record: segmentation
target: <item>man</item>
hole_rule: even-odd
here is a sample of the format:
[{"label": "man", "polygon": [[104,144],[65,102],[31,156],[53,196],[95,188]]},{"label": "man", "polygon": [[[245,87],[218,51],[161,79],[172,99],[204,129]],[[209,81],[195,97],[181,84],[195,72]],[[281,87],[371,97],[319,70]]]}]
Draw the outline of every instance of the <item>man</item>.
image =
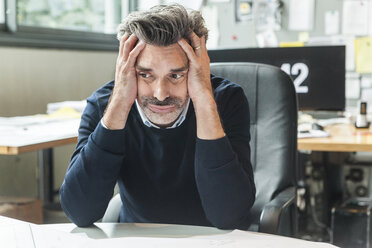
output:
[{"label": "man", "polygon": [[172,223],[211,226],[227,229],[237,228],[246,229],[250,223],[249,213],[255,199],[255,188],[250,160],[249,107],[243,91],[239,86],[219,77],[210,75],[210,63],[206,48],[207,31],[200,13],[195,11],[187,12],[181,5],[155,6],[148,11],[130,14],[119,27],[118,37],[120,41],[119,55],[117,59],[115,81],[106,84],[87,99],[87,106],[81,120],[77,148],[73,155],[60,192],[61,204],[68,217],[79,226],[88,226],[102,217],[113,194],[114,186],[118,182],[121,198],[123,203],[120,215],[120,222]]}]

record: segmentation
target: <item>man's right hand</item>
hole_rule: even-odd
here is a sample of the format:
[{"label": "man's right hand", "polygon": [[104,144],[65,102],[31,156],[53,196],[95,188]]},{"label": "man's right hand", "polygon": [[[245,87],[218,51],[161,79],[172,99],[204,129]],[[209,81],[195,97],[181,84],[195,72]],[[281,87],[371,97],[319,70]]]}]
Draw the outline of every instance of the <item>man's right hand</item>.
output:
[{"label": "man's right hand", "polygon": [[145,44],[142,40],[137,43],[138,39],[137,36],[133,34],[129,37],[126,33],[121,40],[120,43],[119,53],[116,64],[115,85],[109,102],[103,117],[103,123],[108,129],[115,130],[124,129],[129,112],[137,96],[137,81],[135,65],[138,56],[145,46]]}]

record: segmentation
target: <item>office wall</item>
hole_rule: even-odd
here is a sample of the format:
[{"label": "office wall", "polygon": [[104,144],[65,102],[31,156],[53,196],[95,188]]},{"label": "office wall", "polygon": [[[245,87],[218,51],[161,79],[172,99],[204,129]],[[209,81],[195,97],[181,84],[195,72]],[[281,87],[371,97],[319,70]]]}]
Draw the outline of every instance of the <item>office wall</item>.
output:
[{"label": "office wall", "polygon": [[[73,50],[33,49],[28,48],[0,47],[0,116],[32,115],[30,114],[46,113],[46,104],[50,102],[85,99],[96,89],[109,80],[113,79],[116,57],[116,52],[77,51]],[[8,156],[0,155],[0,195],[37,197],[38,192],[37,181],[37,152],[32,152],[14,156]],[[76,145],[60,146],[55,149],[55,189],[61,184],[71,155]]]},{"label": "office wall", "polygon": [[[224,48],[251,47],[257,47],[256,38],[256,31],[254,22],[239,23],[235,23],[234,6],[234,0],[231,0],[227,3],[221,3],[215,4],[218,8],[220,36],[219,47]],[[342,1],[338,0],[317,0],[315,3],[315,8],[314,29],[308,33],[312,37],[324,36],[324,15],[326,11],[333,10],[338,10],[341,16],[342,12]],[[288,30],[288,22],[289,0],[282,0],[284,4],[282,19],[282,29],[275,32],[279,41],[297,41],[299,32],[297,31],[292,31]],[[236,35],[236,39],[232,38]]]},{"label": "office wall", "polygon": [[[232,48],[253,47],[257,47],[256,36],[257,33],[255,28],[254,21],[238,23],[235,22],[234,5],[235,0],[231,0],[227,3],[213,3],[212,1],[208,1],[208,5],[213,5],[218,6],[219,48]],[[325,32],[325,12],[328,11],[337,10],[340,16],[339,27],[340,35],[342,31],[342,19],[343,1],[337,0],[315,0],[315,9],[314,26],[313,30],[309,31],[309,37],[326,37]],[[282,16],[282,27],[280,31],[274,31],[277,37],[279,42],[297,41],[300,32],[288,30],[289,22],[289,6],[290,0],[283,0],[284,6]],[[352,113],[355,113],[357,104],[359,99],[358,97],[354,97],[346,100],[346,109]],[[371,78],[372,74],[365,74],[360,77]],[[369,87],[365,89],[362,88],[359,95],[361,96],[364,90],[370,91]],[[369,112],[372,113],[372,108],[369,106]]]}]

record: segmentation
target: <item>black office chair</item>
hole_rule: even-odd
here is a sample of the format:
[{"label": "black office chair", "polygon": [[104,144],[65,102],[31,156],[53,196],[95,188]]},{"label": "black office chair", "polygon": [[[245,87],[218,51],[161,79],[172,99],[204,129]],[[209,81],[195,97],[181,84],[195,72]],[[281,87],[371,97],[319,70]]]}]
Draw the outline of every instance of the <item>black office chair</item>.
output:
[{"label": "black office chair", "polygon": [[[256,201],[251,210],[253,222],[249,230],[289,236],[293,236],[297,232],[296,182],[297,140],[297,100],[293,83],[289,76],[276,67],[262,64],[250,63],[211,63],[211,72],[215,75],[221,76],[242,86],[246,94],[250,106],[251,134],[251,160],[254,172],[256,188]],[[118,222],[121,205],[121,200],[119,194],[111,200],[102,221],[105,222]]]}]

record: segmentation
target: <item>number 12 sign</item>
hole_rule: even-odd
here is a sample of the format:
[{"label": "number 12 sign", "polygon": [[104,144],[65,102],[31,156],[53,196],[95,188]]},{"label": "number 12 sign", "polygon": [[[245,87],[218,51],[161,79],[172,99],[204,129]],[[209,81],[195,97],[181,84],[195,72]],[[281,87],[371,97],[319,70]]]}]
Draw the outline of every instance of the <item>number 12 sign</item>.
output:
[{"label": "number 12 sign", "polygon": [[295,87],[297,93],[308,93],[309,91],[309,87],[307,86],[302,85],[304,82],[308,77],[309,73],[309,69],[307,65],[303,63],[294,63],[292,67],[290,63],[285,63],[281,65],[281,70],[282,70],[286,73],[291,76],[298,76],[294,79],[294,83]]}]

